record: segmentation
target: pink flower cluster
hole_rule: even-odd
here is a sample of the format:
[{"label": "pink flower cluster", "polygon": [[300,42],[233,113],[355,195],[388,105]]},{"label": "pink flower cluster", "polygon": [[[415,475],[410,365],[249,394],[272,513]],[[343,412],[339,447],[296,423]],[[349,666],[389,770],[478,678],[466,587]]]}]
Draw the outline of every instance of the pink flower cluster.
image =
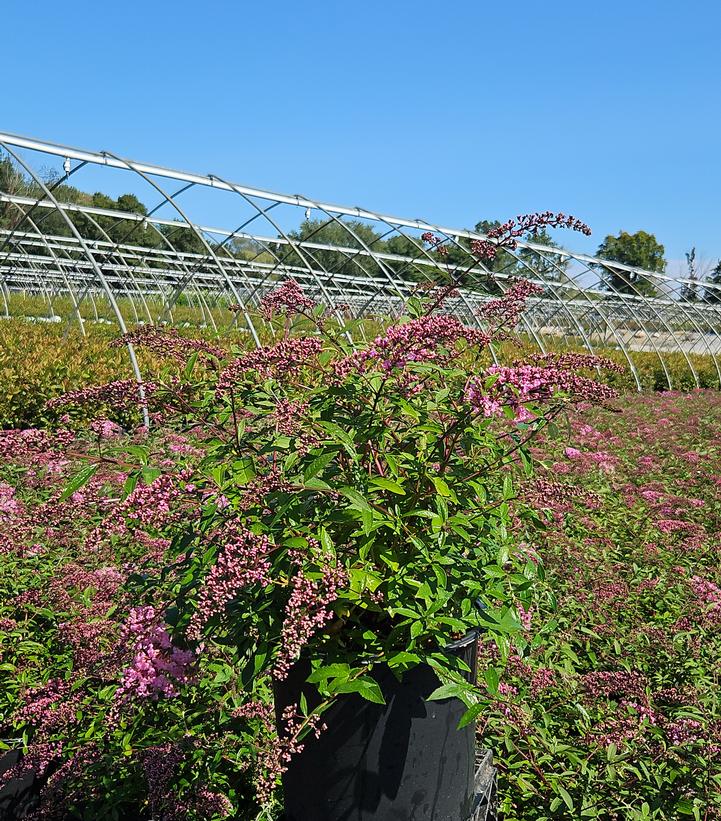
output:
[{"label": "pink flower cluster", "polygon": [[171,742],[147,748],[141,752],[142,767],[148,786],[148,794],[152,809],[166,797],[170,783],[176,772],[184,756],[178,744]]},{"label": "pink flower cluster", "polygon": [[530,607],[527,611],[523,606],[519,604],[518,607],[519,618],[523,631],[530,633],[534,611],[534,607]]},{"label": "pink flower cluster", "polygon": [[281,775],[285,772],[292,757],[303,751],[305,745],[297,739],[302,729],[309,727],[317,739],[325,728],[320,715],[304,717],[297,714],[294,705],[289,705],[282,712],[278,735],[274,738],[269,733],[268,742],[259,752],[258,761],[260,771],[257,786],[257,796],[261,804],[265,804],[271,800],[277,782]]},{"label": "pink flower cluster", "polygon": [[70,682],[59,679],[51,679],[44,686],[32,689],[26,692],[24,696],[25,703],[14,715],[14,722],[30,724],[43,736],[75,722],[80,700],[78,696],[72,694],[72,687]]},{"label": "pink flower cluster", "polygon": [[225,818],[233,811],[233,805],[229,798],[224,794],[214,791],[207,787],[201,787],[193,791],[186,792],[181,795],[168,795],[163,802],[162,814],[158,816],[163,821],[185,821],[189,818],[200,819]]},{"label": "pink flower cluster", "polygon": [[287,766],[292,756],[301,752],[304,746],[297,738],[301,729],[307,726],[318,737],[324,728],[319,716],[303,717],[297,715],[295,707],[291,705],[283,709],[276,733],[274,710],[272,703],[257,701],[249,701],[232,711],[233,717],[246,721],[260,721],[261,732],[258,736],[258,768],[256,789],[259,801],[264,804],[271,800],[278,778],[287,770]]},{"label": "pink flower cluster", "polygon": [[[617,396],[617,392],[608,386],[573,372],[562,365],[550,364],[544,366],[528,365],[513,367],[493,365],[486,370],[484,376],[470,379],[466,389],[466,400],[486,416],[502,416],[504,407],[512,409],[518,421],[526,421],[530,414],[522,407],[527,403],[548,402],[561,393],[576,402],[602,402]],[[603,366],[603,360],[599,360],[599,367]]]},{"label": "pink flower cluster", "polygon": [[192,668],[196,658],[193,652],[180,649],[173,644],[165,626],[161,624],[153,606],[131,608],[124,632],[126,639],[131,642],[133,655],[132,664],[124,671],[121,683],[115,694],[116,701],[122,704],[134,698],[156,700],[161,697],[172,697],[178,694],[177,686],[191,682],[193,678]]},{"label": "pink flower cluster", "polygon": [[699,740],[702,728],[702,724],[694,719],[686,718],[681,718],[673,722],[668,723],[665,728],[668,739],[675,746],[679,746]]},{"label": "pink flower cluster", "polygon": [[289,436],[293,436],[297,434],[309,409],[308,402],[290,400],[281,398],[277,402],[273,415],[276,428],[278,432]]},{"label": "pink flower cluster", "polygon": [[22,505],[16,497],[16,489],[6,483],[0,483],[0,523],[6,518],[15,517],[21,515],[24,509]]},{"label": "pink flower cluster", "polygon": [[60,430],[54,433],[44,430],[30,428],[21,430],[0,430],[0,460],[7,462],[19,462],[29,458],[36,460],[38,456],[52,452],[58,452],[74,441],[75,437],[73,433],[67,430]]},{"label": "pink flower cluster", "polygon": [[185,363],[193,353],[199,353],[215,359],[224,359],[228,352],[203,340],[184,338],[175,328],[166,328],[153,325],[140,326],[110,343],[110,347],[118,347],[129,344],[145,347],[157,355],[175,360],[180,363]]},{"label": "pink flower cluster", "polygon": [[[557,353],[535,354],[529,355],[524,362],[517,362],[513,364],[519,366],[525,364],[530,364],[542,367],[553,367],[572,371],[601,369],[608,372],[623,373],[625,368],[608,358],[586,353],[572,353]],[[597,433],[591,426],[583,425],[580,430],[582,434],[588,436]]]},{"label": "pink flower cluster", "polygon": [[[50,409],[55,409],[73,405],[81,405],[97,403],[111,405],[117,407],[127,407],[143,404],[141,397],[139,384],[133,379],[124,379],[71,391],[48,401],[45,405]],[[156,385],[150,381],[142,385],[146,400],[157,390]]]},{"label": "pink flower cluster", "polygon": [[446,256],[448,252],[448,248],[443,244],[444,240],[433,233],[428,231],[421,234],[421,240],[432,247],[440,256]]},{"label": "pink flower cluster", "polygon": [[610,473],[615,470],[619,462],[617,457],[605,451],[590,452],[588,451],[581,451],[576,448],[570,447],[564,448],[564,455],[570,460],[576,463],[576,471],[584,472],[597,468],[606,473]]},{"label": "pink flower cluster", "polygon": [[112,642],[117,639],[117,626],[115,621],[111,619],[90,619],[87,613],[58,625],[58,638],[72,648],[74,665],[77,670],[87,674],[104,675],[112,675],[110,662],[113,656]]},{"label": "pink flower cluster", "polygon": [[699,576],[695,575],[688,580],[688,583],[696,597],[697,603],[703,611],[703,619],[710,626],[717,626],[721,625],[721,588],[712,582]]},{"label": "pink flower cluster", "polygon": [[269,515],[272,511],[270,505],[270,494],[281,492],[293,492],[294,486],[285,476],[280,463],[273,461],[268,463],[267,469],[258,472],[243,488],[243,494],[240,499],[239,510],[247,511],[255,507],[260,507],[264,513]]},{"label": "pink flower cluster", "polygon": [[61,743],[56,741],[32,744],[20,762],[0,774],[0,790],[15,778],[21,778],[32,773],[36,778],[43,776],[51,765],[61,755],[63,747]]},{"label": "pink flower cluster", "polygon": [[288,315],[298,313],[308,314],[313,310],[316,304],[312,299],[306,297],[300,285],[293,279],[287,279],[279,287],[261,299],[260,312],[265,319],[271,320],[276,313]]},{"label": "pink flower cluster", "polygon": [[527,301],[529,297],[543,294],[543,288],[527,280],[522,279],[513,281],[501,298],[488,301],[477,310],[477,314],[487,320],[495,319],[499,327],[513,328],[517,325],[521,315],[526,309]]},{"label": "pink flower cluster", "polygon": [[594,741],[602,746],[607,747],[613,744],[618,748],[630,742],[642,742],[647,726],[660,726],[663,722],[663,717],[647,704],[629,700],[621,700],[618,706],[619,714],[599,723],[585,740],[587,744]]},{"label": "pink flower cluster", "polygon": [[334,611],[328,606],[336,600],[338,590],[347,580],[347,576],[342,566],[329,564],[323,568],[321,578],[313,581],[301,573],[297,573],[291,580],[291,594],[285,608],[285,617],[281,633],[281,646],[273,671],[274,677],[279,680],[286,678],[293,662],[297,660],[303,647],[316,631],[322,628],[334,618]]},{"label": "pink flower cluster", "polygon": [[188,437],[171,431],[165,431],[163,437],[163,442],[170,453],[176,456],[187,456],[199,458],[204,455],[204,451],[200,448],[192,444]]},{"label": "pink flower cluster", "polygon": [[535,698],[555,685],[556,681],[556,673],[552,668],[541,667],[533,671],[530,685],[531,693]]},{"label": "pink flower cluster", "polygon": [[83,604],[83,612],[90,617],[104,616],[112,605],[119,589],[125,580],[124,576],[117,568],[110,566],[89,570],[73,561],[58,568],[49,584],[47,592],[55,608],[59,610],[72,611],[77,609],[76,599],[91,600],[89,605]]},{"label": "pink flower cluster", "polygon": [[590,509],[597,509],[600,505],[600,497],[592,491],[571,484],[559,482],[543,478],[538,478],[533,480],[526,485],[526,498],[530,503],[539,508],[546,508],[559,515],[572,511],[575,504],[580,504]]},{"label": "pink flower cluster", "polygon": [[611,697],[620,695],[631,696],[638,698],[644,698],[648,684],[647,680],[639,673],[624,670],[620,671],[603,671],[587,673],[581,677],[581,684],[586,693],[595,698],[602,697]]},{"label": "pink flower cluster", "polygon": [[322,350],[322,341],[315,337],[296,337],[284,339],[274,345],[264,347],[245,353],[230,363],[220,374],[217,385],[218,394],[232,390],[238,380],[250,371],[254,371],[261,378],[277,378],[283,375],[295,373],[315,359]]},{"label": "pink flower cluster", "polygon": [[100,419],[92,421],[89,428],[97,435],[99,439],[110,439],[117,438],[122,432],[122,428],[114,422],[108,419]]},{"label": "pink flower cluster", "polygon": [[535,236],[542,228],[565,228],[581,232],[585,235],[590,236],[592,231],[586,224],[573,216],[547,211],[518,216],[497,227],[492,229],[486,234],[487,239],[481,240],[472,240],[471,249],[474,254],[482,259],[491,261],[495,258],[499,247],[503,247],[513,249],[517,247],[517,240],[528,235]]},{"label": "pink flower cluster", "polygon": [[258,535],[249,530],[241,522],[229,522],[213,537],[214,541],[221,543],[221,550],[203,585],[199,595],[197,605],[188,627],[187,634],[191,640],[199,640],[204,627],[210,619],[223,613],[227,604],[231,602],[243,588],[253,584],[266,585],[270,583],[270,565],[268,557],[271,549],[271,545],[266,535]]},{"label": "pink flower cluster", "polygon": [[413,362],[443,362],[449,360],[449,354],[441,352],[441,348],[448,348],[463,339],[470,345],[484,345],[490,341],[490,336],[480,331],[466,326],[454,317],[446,315],[436,316],[424,316],[389,328],[384,335],[378,336],[367,349],[358,351],[336,362],[334,366],[337,377],[343,378],[350,372],[364,369],[367,365],[376,366],[387,373]]},{"label": "pink flower cluster", "polygon": [[96,538],[111,534],[124,535],[143,528],[159,529],[167,527],[181,520],[197,507],[198,501],[194,494],[195,488],[189,481],[192,476],[192,470],[184,469],[175,474],[163,473],[148,484],[138,484],[125,500],[116,506],[96,531]]}]

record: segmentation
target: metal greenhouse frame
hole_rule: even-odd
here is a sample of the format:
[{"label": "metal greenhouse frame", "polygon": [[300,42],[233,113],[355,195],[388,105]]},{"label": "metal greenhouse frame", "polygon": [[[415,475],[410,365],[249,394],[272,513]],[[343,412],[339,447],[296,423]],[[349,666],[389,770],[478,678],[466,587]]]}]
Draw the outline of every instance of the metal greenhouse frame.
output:
[{"label": "metal greenhouse frame", "polygon": [[[77,322],[83,334],[89,322],[114,322],[122,334],[138,323],[196,324],[219,333],[227,326],[246,331],[254,345],[261,344],[266,327],[256,308],[266,291],[290,276],[340,317],[382,317],[396,312],[421,282],[460,277],[459,294],[445,306],[468,323],[478,323],[476,308],[504,291],[515,277],[524,277],[543,287],[543,293],[531,300],[520,330],[543,352],[562,345],[595,353],[612,348],[621,352],[640,390],[639,359],[646,353],[659,362],[669,388],[675,388],[670,361],[680,358],[698,387],[697,354],[708,355],[721,383],[721,286],[655,273],[532,242],[520,242],[514,250],[504,249],[494,264],[483,264],[469,249],[471,240],[485,237],[472,231],[317,201],[305,196],[279,194],[234,183],[217,175],[188,173],[128,160],[110,152],[93,152],[0,132],[0,156],[14,172],[15,184],[0,186],[0,316]],[[148,207],[123,211],[94,202],[88,191],[129,191]],[[135,375],[141,381],[140,369],[131,344],[129,352]],[[436,245],[421,240],[426,231],[438,237]]]}]

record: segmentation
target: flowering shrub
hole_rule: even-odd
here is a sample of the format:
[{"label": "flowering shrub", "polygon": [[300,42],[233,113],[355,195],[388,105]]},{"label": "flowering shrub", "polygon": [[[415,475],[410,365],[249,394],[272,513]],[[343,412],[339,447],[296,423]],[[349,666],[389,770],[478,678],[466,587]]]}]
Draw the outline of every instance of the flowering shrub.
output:
[{"label": "flowering shrub", "polygon": [[[58,424],[68,409],[48,407],[47,401],[70,391],[105,382],[132,377],[127,352],[117,347],[111,349],[112,327],[87,324],[85,337],[72,325],[33,324],[19,319],[0,322],[0,428],[41,427]],[[667,390],[669,376],[675,389],[690,390],[696,387],[696,380],[689,366],[691,361],[701,387],[719,387],[718,373],[712,356],[698,354],[664,353],[662,361],[654,351],[634,351],[632,356],[643,390]],[[634,391],[637,387],[626,358],[621,351],[594,344],[594,349],[601,356],[612,359],[623,368],[622,372],[600,372],[595,376],[616,389]],[[144,377],[152,382],[162,368],[161,356],[140,345],[138,352]],[[106,406],[102,413],[126,427],[137,424],[141,418],[136,408]],[[547,350],[560,352],[584,348],[584,340],[568,338],[555,342],[547,337],[544,341]],[[519,338],[499,347],[497,353],[500,364],[509,364],[518,358]],[[97,409],[89,405],[70,409],[74,428],[86,425]],[[242,334],[229,332],[222,339],[222,346],[247,343]],[[369,334],[375,335],[382,323],[364,319]],[[529,352],[535,348],[535,340],[525,339]],[[228,321],[228,309],[224,309],[224,319],[219,316],[219,322]]]},{"label": "flowering shrub", "polygon": [[[544,358],[528,369],[479,369],[478,355],[517,320],[520,304],[534,286],[518,282],[505,298],[487,307],[488,330],[473,330],[451,317],[428,312],[440,304],[433,294],[411,301],[408,314],[361,350],[350,346],[344,333],[290,281],[268,297],[262,309],[281,331],[278,341],[195,372],[199,349],[179,337],[151,343],[172,358],[191,355],[182,380],[153,386],[153,400],[163,406],[164,425],[194,436],[204,455],[186,467],[143,510],[161,511],[170,564],[161,577],[146,576],[136,594],[151,602],[165,596],[166,617],[189,646],[197,648],[223,681],[239,680],[243,687],[227,699],[239,744],[255,747],[257,789],[264,798],[307,731],[320,731],[321,710],[341,694],[356,693],[373,702],[384,699],[372,671],[382,661],[398,674],[420,662],[433,666],[440,683],[432,698],[460,697],[469,707],[465,720],[474,720],[485,703],[460,661],[443,652],[443,646],[479,626],[491,631],[507,652],[508,636],[520,630],[537,564],[515,548],[517,535],[533,528],[535,517],[521,504],[514,489],[518,475],[529,474],[528,442],[570,401],[607,399],[613,391],[572,370],[616,366],[599,358]],[[298,703],[279,738],[272,732],[265,704],[275,681],[282,681],[302,655],[323,701],[312,711]],[[162,500],[165,492],[197,501],[191,514],[167,518],[181,504]],[[168,474],[162,474],[144,493],[150,493]],[[495,692],[496,680],[491,672],[486,683]],[[143,525],[136,513],[129,526]]]}]

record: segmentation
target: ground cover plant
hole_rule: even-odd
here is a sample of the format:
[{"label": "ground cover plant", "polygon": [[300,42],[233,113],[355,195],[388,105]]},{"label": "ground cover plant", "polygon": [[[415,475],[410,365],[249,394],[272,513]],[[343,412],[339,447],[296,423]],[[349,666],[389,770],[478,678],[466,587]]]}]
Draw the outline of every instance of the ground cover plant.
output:
[{"label": "ground cover plant", "polygon": [[721,656],[721,564],[718,550],[721,519],[721,398],[717,391],[632,396],[614,403],[614,408],[571,417],[567,441],[537,443],[542,464],[524,494],[549,515],[548,530],[535,546],[544,564],[546,592],[524,616],[529,639],[525,652],[512,654],[501,675],[503,696],[480,729],[500,763],[505,819],[578,818],[721,818],[721,706],[719,696],[719,660]]},{"label": "ground cover plant", "polygon": [[[428,309],[440,307],[446,290],[432,292],[364,353],[353,352],[336,333],[329,352],[308,328],[322,324],[322,314],[289,285],[266,305],[280,336],[275,346],[231,360],[206,341],[191,342],[153,329],[136,332],[135,340],[175,364],[150,397],[165,424],[126,432],[104,417],[76,431],[74,409],[137,402],[133,382],[117,381],[103,389],[81,389],[55,404],[57,428],[1,433],[0,704],[1,733],[26,749],[25,763],[48,776],[39,817],[62,817],[69,806],[89,818],[120,817],[134,803],[164,818],[274,817],[278,770],[323,716],[298,709],[277,736],[269,703],[272,684],[303,647],[315,653],[316,680],[326,696],[354,689],[369,699],[378,698],[367,665],[393,650],[398,671],[423,659],[437,665],[445,695],[461,695],[478,718],[482,743],[493,747],[500,767],[502,806],[506,818],[713,818],[718,809],[718,711],[715,694],[719,603],[716,394],[635,399],[563,421],[572,397],[606,401],[612,393],[576,371],[603,363],[584,357],[542,357],[532,366],[489,368],[473,379],[458,364],[478,341],[473,332]],[[472,625],[484,627],[480,687],[472,691],[437,649]],[[529,287],[524,284],[488,312],[489,327],[512,325]],[[337,381],[314,382],[314,366]],[[365,408],[369,381],[376,402]],[[466,604],[481,597],[483,611]]]}]

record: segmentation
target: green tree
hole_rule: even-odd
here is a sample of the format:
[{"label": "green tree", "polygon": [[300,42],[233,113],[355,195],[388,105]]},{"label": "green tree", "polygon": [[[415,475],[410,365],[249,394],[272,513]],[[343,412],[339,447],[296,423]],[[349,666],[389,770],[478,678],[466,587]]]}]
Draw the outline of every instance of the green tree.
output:
[{"label": "green tree", "polygon": [[721,302],[721,260],[720,258],[716,265],[711,271],[705,281],[716,288],[712,288],[706,287],[704,290],[704,298],[706,302],[717,304]]},{"label": "green tree", "polygon": [[[178,223],[178,226],[163,225],[160,229],[163,234],[169,241],[174,249],[179,252],[191,254],[208,255],[208,250],[205,244],[195,230]],[[211,247],[216,243],[206,238],[206,240]]]},{"label": "green tree", "polygon": [[315,220],[305,219],[296,231],[289,232],[288,236],[293,240],[306,243],[333,246],[349,250],[318,249],[308,247],[302,256],[294,248],[289,248],[285,255],[281,254],[281,259],[285,264],[305,268],[308,264],[311,268],[324,270],[331,274],[374,277],[383,276],[383,269],[373,257],[365,253],[355,254],[356,250],[362,251],[366,248],[371,251],[382,252],[387,251],[386,244],[372,226],[358,220]]},{"label": "green tree", "polygon": [[[0,161],[0,192],[10,195],[28,195],[28,183],[26,178],[9,157],[2,157]],[[21,213],[13,203],[0,202],[0,227],[13,229],[22,219]]]},{"label": "green tree", "polygon": [[[664,246],[659,243],[654,235],[644,231],[637,231],[634,235],[622,230],[617,236],[608,235],[598,248],[597,257],[606,260],[618,262],[651,272],[664,272],[666,264]],[[628,294],[656,296],[657,288],[653,280],[638,271],[628,271],[608,265],[600,266],[606,290]]]}]

